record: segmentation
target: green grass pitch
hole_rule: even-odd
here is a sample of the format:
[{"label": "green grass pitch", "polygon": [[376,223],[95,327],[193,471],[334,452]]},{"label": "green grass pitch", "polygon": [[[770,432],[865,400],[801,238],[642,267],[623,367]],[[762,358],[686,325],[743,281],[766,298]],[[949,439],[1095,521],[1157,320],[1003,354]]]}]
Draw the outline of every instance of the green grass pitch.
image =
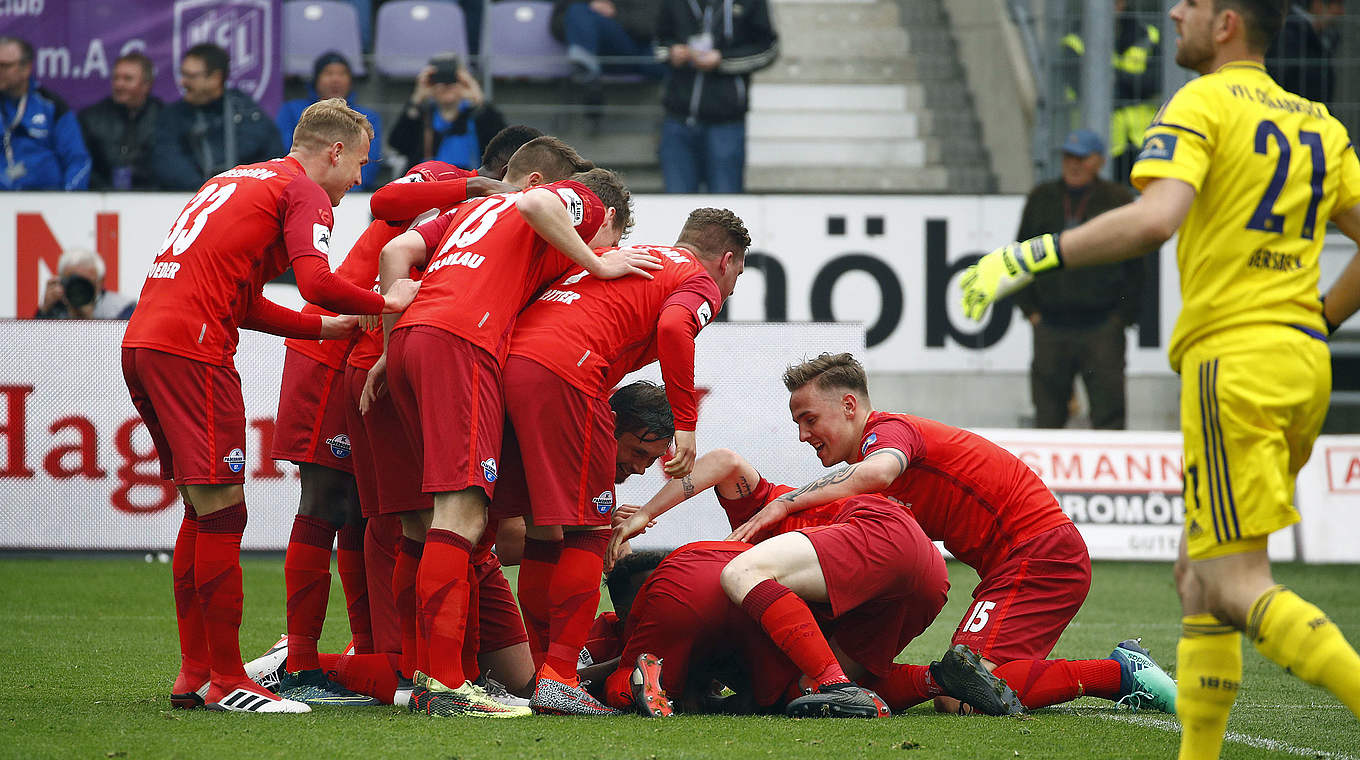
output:
[{"label": "green grass pitch", "polygon": [[[343,757],[600,759],[745,758],[1046,758],[1174,758],[1178,740],[1175,716],[1114,710],[1108,702],[1089,698],[1020,719],[936,715],[925,705],[883,721],[792,720],[780,718],[677,717],[671,720],[532,718],[507,721],[430,720],[390,707],[353,709],[321,708],[306,716],[230,715],[169,710],[167,695],[178,661],[168,565],[123,556],[73,559],[0,558],[0,758],[276,758]],[[1228,758],[1360,757],[1360,724],[1334,698],[1287,675],[1248,646],[1245,650],[1245,683],[1229,725]],[[1169,564],[1096,562],[1092,594],[1052,656],[1078,658],[1107,656],[1116,641],[1136,635],[1172,673],[1179,615]],[[1280,565],[1276,577],[1328,611],[1353,643],[1360,642],[1360,567]],[[241,640],[247,659],[270,645],[283,629],[284,603],[281,557],[245,560],[246,605]],[[951,562],[952,599],[935,626],[903,653],[903,661],[926,662],[943,651],[976,579],[968,568]],[[334,651],[348,639],[338,579],[332,583],[331,618],[322,651]]]}]

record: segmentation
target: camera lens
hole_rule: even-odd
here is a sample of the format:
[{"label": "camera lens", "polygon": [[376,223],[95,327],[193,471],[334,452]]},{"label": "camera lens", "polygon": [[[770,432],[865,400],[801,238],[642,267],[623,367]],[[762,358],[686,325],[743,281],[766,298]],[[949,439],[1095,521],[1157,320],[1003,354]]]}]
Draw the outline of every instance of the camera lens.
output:
[{"label": "camera lens", "polygon": [[94,283],[87,279],[76,275],[69,275],[62,280],[62,284],[65,295],[65,299],[71,307],[79,307],[87,305],[94,300],[96,291]]}]

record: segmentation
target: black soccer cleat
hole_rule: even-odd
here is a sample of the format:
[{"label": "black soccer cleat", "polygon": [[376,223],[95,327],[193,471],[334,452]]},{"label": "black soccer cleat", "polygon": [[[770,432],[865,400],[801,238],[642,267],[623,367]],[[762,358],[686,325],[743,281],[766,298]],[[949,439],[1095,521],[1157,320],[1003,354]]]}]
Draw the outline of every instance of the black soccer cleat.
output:
[{"label": "black soccer cleat", "polygon": [[1017,695],[1004,681],[987,670],[980,657],[965,645],[960,644],[951,647],[939,661],[930,665],[931,675],[947,695],[966,703],[978,711],[988,715],[999,716],[1023,715],[1027,712]]},{"label": "black soccer cleat", "polygon": [[885,718],[891,716],[891,712],[884,700],[874,692],[849,682],[824,685],[819,690],[793,700],[786,706],[786,714],[791,717],[818,718]]}]

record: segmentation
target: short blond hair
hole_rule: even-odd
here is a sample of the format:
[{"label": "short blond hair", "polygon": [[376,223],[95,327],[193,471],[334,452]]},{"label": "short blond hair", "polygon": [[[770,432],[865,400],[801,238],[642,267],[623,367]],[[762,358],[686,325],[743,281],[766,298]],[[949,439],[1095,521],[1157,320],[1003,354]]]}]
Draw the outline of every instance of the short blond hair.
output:
[{"label": "short blond hair", "polygon": [[293,146],[311,150],[322,150],[337,142],[352,145],[358,142],[361,135],[366,135],[371,142],[375,136],[374,129],[366,116],[350,107],[343,98],[330,98],[313,103],[304,110],[293,133]]},{"label": "short blond hair", "polygon": [[823,390],[847,390],[868,399],[867,379],[863,366],[849,353],[830,354],[824,353],[816,357],[788,367],[783,376],[783,381],[787,389],[792,392],[810,383],[814,383],[817,388]]}]

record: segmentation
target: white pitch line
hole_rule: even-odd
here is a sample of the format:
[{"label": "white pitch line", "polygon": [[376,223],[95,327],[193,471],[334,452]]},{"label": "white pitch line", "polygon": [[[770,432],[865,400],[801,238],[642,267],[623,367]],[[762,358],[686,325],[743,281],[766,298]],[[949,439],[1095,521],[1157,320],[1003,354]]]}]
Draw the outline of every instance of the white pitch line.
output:
[{"label": "white pitch line", "polygon": [[[1352,755],[1297,746],[1282,741],[1230,731],[1223,737],[1227,741],[1276,752],[1280,752],[1302,757],[1315,758],[1329,758],[1333,760],[1360,760]],[[1179,733],[1181,728],[1178,722],[1166,719],[1140,715],[1096,713],[1100,717],[1112,720],[1151,727],[1173,733]]]}]

